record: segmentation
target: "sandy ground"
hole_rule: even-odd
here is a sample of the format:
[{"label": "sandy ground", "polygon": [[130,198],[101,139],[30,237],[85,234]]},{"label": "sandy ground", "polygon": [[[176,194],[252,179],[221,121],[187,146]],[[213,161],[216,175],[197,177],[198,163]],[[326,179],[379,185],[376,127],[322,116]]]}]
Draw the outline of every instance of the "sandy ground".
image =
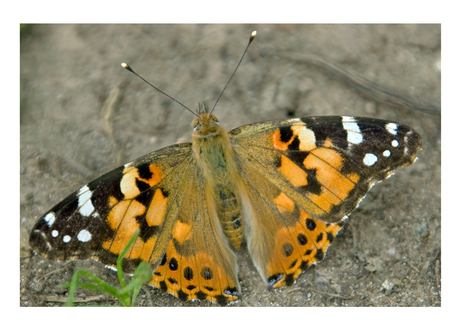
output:
[{"label": "sandy ground", "polygon": [[[253,30],[257,30],[258,34],[239,70],[223,96],[215,112],[228,130],[250,122],[314,115],[332,115],[368,116],[399,121],[411,126],[423,136],[424,146],[416,164],[397,172],[392,178],[373,187],[358,209],[351,214],[344,232],[332,244],[324,261],[301,275],[294,286],[274,291],[268,290],[253,266],[245,247],[238,252],[242,301],[234,306],[441,306],[441,300],[441,212],[441,117],[388,106],[372,101],[318,68],[280,58],[278,52],[314,53],[359,73],[371,80],[433,103],[440,103],[440,77],[441,40],[439,25],[39,25],[26,27],[21,36],[21,194],[20,201],[21,217],[20,306],[59,306],[66,293],[56,285],[69,281],[74,270],[84,268],[114,283],[117,274],[94,261],[51,262],[31,253],[28,243],[28,235],[36,220],[46,211],[86,182],[121,164],[161,147],[190,140],[191,114],[152,89],[119,65],[125,61],[147,79],[194,110],[198,102],[205,101],[212,105],[230,76]],[[136,304],[140,306],[214,306],[208,302],[184,303],[160,291],[144,286]],[[79,291],[77,297],[87,304],[117,304],[112,299],[92,292]],[[114,100],[107,119],[101,115],[104,102]]]}]

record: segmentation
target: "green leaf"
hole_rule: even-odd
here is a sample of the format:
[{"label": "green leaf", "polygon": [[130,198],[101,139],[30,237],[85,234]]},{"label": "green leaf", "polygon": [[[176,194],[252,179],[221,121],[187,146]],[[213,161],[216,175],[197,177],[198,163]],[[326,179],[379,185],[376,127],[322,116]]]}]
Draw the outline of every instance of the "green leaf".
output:
[{"label": "green leaf", "polygon": [[[118,257],[117,262],[117,273],[121,288],[119,289],[109,284],[88,271],[83,270],[79,270],[75,272],[70,283],[65,283],[59,287],[70,289],[67,301],[63,306],[73,306],[75,291],[77,287],[84,289],[98,291],[109,295],[118,299],[118,300],[122,306],[133,306],[143,284],[148,282],[151,280],[153,271],[150,264],[146,262],[141,262],[135,271],[128,285],[125,281],[122,269],[122,260],[133,244],[139,235],[139,231],[137,231],[130,240]],[[80,277],[83,277],[92,281],[92,283],[80,282]]]}]

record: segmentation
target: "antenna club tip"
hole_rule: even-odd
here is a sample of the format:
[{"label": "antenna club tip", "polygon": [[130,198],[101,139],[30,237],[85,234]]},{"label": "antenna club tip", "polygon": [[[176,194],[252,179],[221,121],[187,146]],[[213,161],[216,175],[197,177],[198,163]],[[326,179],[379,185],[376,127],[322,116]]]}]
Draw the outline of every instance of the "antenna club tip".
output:
[{"label": "antenna club tip", "polygon": [[126,69],[132,72],[133,72],[133,71],[129,65],[125,63],[121,63],[121,66]]},{"label": "antenna club tip", "polygon": [[257,33],[257,31],[253,31],[251,34],[251,37],[255,37]]}]

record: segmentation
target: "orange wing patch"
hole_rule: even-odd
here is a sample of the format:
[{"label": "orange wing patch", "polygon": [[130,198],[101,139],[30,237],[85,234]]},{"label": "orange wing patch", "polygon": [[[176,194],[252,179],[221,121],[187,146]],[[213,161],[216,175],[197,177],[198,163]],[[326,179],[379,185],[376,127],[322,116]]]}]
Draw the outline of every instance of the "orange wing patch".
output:
[{"label": "orange wing patch", "polygon": [[137,259],[139,258],[144,261],[149,262],[153,251],[154,246],[156,242],[157,238],[154,234],[148,240],[144,242],[141,238],[137,238],[137,239],[132,248],[132,250],[130,254],[128,251],[127,255],[131,259]]},{"label": "orange wing patch", "polygon": [[191,231],[191,227],[190,225],[186,223],[182,223],[182,222],[178,220],[175,225],[173,229],[173,235],[172,233],[173,238],[177,240],[181,244],[188,240],[190,240],[192,235]]},{"label": "orange wing patch", "polygon": [[343,159],[338,152],[331,149],[324,148],[320,148],[313,151],[312,153],[308,155],[303,164],[308,169],[316,169],[316,177],[319,182],[331,192],[342,200],[346,199],[349,192],[355,187],[357,179],[359,181],[359,175],[353,174],[349,177],[348,177],[339,172],[343,166]]},{"label": "orange wing patch", "polygon": [[281,159],[281,164],[279,170],[288,181],[293,185],[297,187],[304,186],[308,185],[307,175],[308,176],[307,172],[298,166],[288,158],[282,154]]},{"label": "orange wing patch", "polygon": [[139,226],[135,218],[141,215],[145,212],[145,206],[135,200],[123,201],[117,204],[109,213],[107,220],[111,228],[116,231],[116,235],[113,240],[103,241],[103,248],[113,253],[118,254],[122,251],[134,234],[139,228]]},{"label": "orange wing patch", "polygon": [[168,199],[164,195],[161,189],[157,188],[155,192],[154,196],[146,214],[146,220],[149,226],[158,226],[163,222],[166,212],[167,203]]},{"label": "orange wing patch", "polygon": [[292,213],[294,211],[295,207],[295,203],[288,197],[283,193],[281,192],[274,200],[274,202],[277,206],[279,212],[282,213],[288,211]]},{"label": "orange wing patch", "polygon": [[[183,301],[194,300],[208,300],[221,305],[226,305],[238,301],[239,297],[236,284],[231,277],[226,274],[222,267],[217,266],[211,256],[203,252],[199,252],[186,256],[179,253],[174,244],[174,240],[170,240],[166,253],[160,265],[155,271],[152,279],[149,284],[155,287],[171,294]],[[180,226],[176,231],[183,231],[184,224],[179,221]]]},{"label": "orange wing patch", "polygon": [[269,285],[274,288],[292,285],[300,274],[313,264],[323,259],[328,248],[337,234],[342,228],[343,224],[328,224],[313,218],[304,211],[300,209],[300,219],[294,226],[281,228],[277,233],[275,237],[275,247],[273,248],[269,257],[270,259],[266,269]]}]

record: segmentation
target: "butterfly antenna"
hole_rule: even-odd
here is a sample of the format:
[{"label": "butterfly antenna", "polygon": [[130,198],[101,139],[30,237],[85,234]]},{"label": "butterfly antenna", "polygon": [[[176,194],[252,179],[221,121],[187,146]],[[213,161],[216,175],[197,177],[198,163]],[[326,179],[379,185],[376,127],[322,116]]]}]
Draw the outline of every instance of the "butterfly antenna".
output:
[{"label": "butterfly antenna", "polygon": [[257,31],[253,31],[250,36],[248,44],[236,67],[219,96],[212,109],[210,113],[211,115],[224,92],[228,85],[231,80],[236,72],[242,61],[250,45],[254,39],[256,35]]},{"label": "butterfly antenna", "polygon": [[149,85],[156,90],[169,98],[183,107],[189,111],[196,116],[199,117],[199,115],[183,104],[179,101],[161,90],[153,85],[141,76],[134,71],[128,64],[124,63],[122,63],[121,66],[131,72],[137,76]]}]

